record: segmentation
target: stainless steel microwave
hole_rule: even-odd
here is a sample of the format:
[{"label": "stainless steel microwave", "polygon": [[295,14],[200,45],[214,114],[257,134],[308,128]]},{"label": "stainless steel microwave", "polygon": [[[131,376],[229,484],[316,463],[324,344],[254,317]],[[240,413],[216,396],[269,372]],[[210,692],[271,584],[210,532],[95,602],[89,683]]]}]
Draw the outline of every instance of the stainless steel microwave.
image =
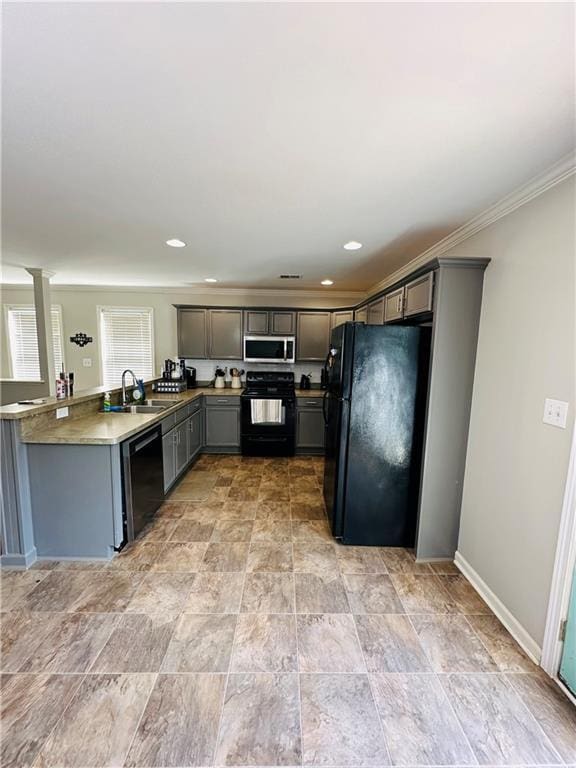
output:
[{"label": "stainless steel microwave", "polygon": [[244,335],[244,361],[249,362],[280,363],[295,363],[295,337],[291,336],[270,336]]}]

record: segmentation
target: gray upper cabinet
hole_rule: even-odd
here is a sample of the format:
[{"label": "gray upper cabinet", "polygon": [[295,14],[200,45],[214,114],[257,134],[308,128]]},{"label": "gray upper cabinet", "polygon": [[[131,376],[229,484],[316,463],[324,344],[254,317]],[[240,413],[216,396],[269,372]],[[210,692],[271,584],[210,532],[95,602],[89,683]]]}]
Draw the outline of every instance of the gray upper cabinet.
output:
[{"label": "gray upper cabinet", "polygon": [[403,318],[404,288],[400,288],[388,294],[384,298],[385,305],[384,316],[384,320],[386,323]]},{"label": "gray upper cabinet", "polygon": [[242,360],[242,321],[243,315],[242,310],[216,309],[210,309],[208,320],[209,337],[208,342],[208,354],[210,358],[219,360],[223,359]]},{"label": "gray upper cabinet", "polygon": [[332,328],[336,327],[336,326],[346,322],[350,322],[354,320],[354,310],[343,310],[341,311],[337,311],[332,313],[331,320],[331,324]]},{"label": "gray upper cabinet", "polygon": [[331,312],[298,312],[297,321],[297,335],[296,339],[297,349],[297,360],[302,361],[324,361],[328,352],[330,338],[331,320]]},{"label": "gray upper cabinet", "polygon": [[178,355],[181,358],[193,358],[197,359],[206,358],[207,354],[206,343],[207,317],[207,313],[205,309],[195,308],[178,308],[177,315]]},{"label": "gray upper cabinet", "polygon": [[244,331],[246,334],[257,335],[265,335],[269,333],[269,312],[265,310],[246,310],[244,313]]},{"label": "gray upper cabinet", "polygon": [[354,311],[354,317],[355,321],[367,323],[368,315],[368,309],[366,305]]},{"label": "gray upper cabinet", "polygon": [[285,311],[275,310],[270,312],[269,331],[271,334],[280,335],[294,335],[296,332],[296,313],[291,311]]},{"label": "gray upper cabinet", "polygon": [[383,324],[384,320],[384,299],[378,299],[368,305],[367,323],[373,325],[379,325]]},{"label": "gray upper cabinet", "polygon": [[404,288],[404,316],[406,317],[432,311],[434,273],[430,272],[406,284]]}]

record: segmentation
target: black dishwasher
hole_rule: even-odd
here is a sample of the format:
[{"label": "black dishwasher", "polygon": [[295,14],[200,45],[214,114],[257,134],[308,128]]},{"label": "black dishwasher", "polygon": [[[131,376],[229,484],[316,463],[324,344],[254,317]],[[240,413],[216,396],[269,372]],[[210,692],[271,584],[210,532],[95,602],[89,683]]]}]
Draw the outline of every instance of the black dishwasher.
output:
[{"label": "black dishwasher", "polygon": [[124,541],[133,541],[151,520],[164,499],[162,440],[161,426],[159,425],[148,431],[122,443],[123,512],[124,522]]}]

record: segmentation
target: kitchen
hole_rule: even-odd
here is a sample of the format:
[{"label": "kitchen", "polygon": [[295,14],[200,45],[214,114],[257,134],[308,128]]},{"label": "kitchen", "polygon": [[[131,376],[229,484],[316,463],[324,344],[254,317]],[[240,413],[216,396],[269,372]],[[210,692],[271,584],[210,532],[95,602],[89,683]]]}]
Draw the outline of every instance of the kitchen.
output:
[{"label": "kitchen", "polygon": [[575,135],[573,7],[566,3],[469,4],[465,3],[7,3],[4,12],[2,296],[0,323],[1,542],[0,546],[1,764],[10,768],[324,766],[573,765],[576,761],[576,607],[571,586],[576,558],[574,395]]}]

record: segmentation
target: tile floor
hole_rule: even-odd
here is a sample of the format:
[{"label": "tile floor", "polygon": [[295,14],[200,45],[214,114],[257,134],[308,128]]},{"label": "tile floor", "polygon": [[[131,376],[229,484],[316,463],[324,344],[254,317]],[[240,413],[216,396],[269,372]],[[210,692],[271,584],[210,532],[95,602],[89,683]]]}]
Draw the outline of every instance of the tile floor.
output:
[{"label": "tile floor", "polygon": [[42,563],[28,572],[2,572],[2,767],[66,768],[224,766],[388,766],[551,765],[576,763],[576,718],[574,709],[522,652],[452,564],[417,565],[409,551],[391,549],[342,547],[331,541],[321,498],[322,459],[266,460],[203,456],[167,501],[151,528],[110,564],[78,562]]}]

